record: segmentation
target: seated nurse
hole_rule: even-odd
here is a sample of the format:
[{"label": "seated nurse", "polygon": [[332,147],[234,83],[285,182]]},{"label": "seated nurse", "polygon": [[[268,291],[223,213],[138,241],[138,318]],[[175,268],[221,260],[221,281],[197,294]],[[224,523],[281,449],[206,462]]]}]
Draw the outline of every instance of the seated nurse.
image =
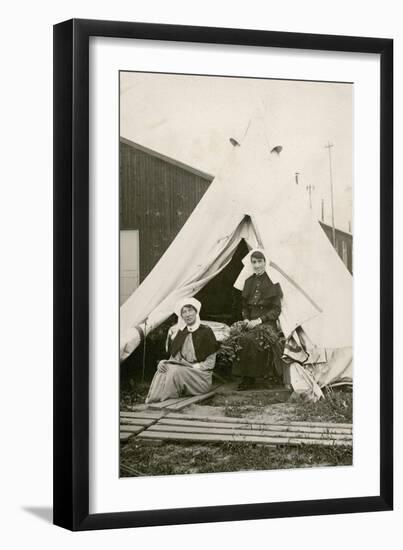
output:
[{"label": "seated nurse", "polygon": [[146,403],[158,402],[186,395],[199,395],[209,391],[212,384],[212,372],[214,368],[218,346],[215,336],[211,328],[200,323],[200,315],[201,303],[194,298],[187,298],[178,303],[175,309],[178,319],[178,325],[179,329],[173,339],[169,339],[169,346],[170,358],[159,362],[146,399]]},{"label": "seated nurse", "polygon": [[[238,387],[239,390],[245,390],[254,387],[256,377],[264,376],[267,367],[268,351],[271,356],[273,365],[278,375],[284,378],[283,365],[281,358],[283,350],[280,341],[280,332],[277,326],[277,321],[281,312],[281,305],[282,291],[279,283],[273,283],[266,272],[266,258],[262,250],[256,249],[250,252],[244,260],[249,259],[253,274],[246,279],[242,293],[242,315],[246,329],[245,334],[240,338],[239,364],[242,380]],[[272,344],[269,350],[262,347],[261,342],[263,333],[271,334]]]}]

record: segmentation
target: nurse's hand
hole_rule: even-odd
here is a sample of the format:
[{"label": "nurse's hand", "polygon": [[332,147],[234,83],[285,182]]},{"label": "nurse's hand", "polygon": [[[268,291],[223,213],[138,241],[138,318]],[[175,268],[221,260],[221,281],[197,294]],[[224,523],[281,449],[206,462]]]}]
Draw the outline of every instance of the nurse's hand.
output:
[{"label": "nurse's hand", "polygon": [[261,324],[262,322],[260,318],[258,318],[258,319],[250,321],[249,321],[247,325],[247,329],[250,330]]}]

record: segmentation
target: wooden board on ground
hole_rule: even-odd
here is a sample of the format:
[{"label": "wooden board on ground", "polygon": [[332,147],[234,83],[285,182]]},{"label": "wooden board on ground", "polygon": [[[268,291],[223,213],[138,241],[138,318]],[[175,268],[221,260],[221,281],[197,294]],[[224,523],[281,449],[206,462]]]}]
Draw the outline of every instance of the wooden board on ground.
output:
[{"label": "wooden board on ground", "polygon": [[185,440],[190,441],[221,442],[227,441],[234,442],[239,442],[260,443],[270,445],[293,445],[291,446],[305,445],[342,446],[352,446],[349,442],[333,440],[303,439],[293,438],[288,438],[268,437],[260,435],[244,435],[231,433],[227,434],[195,433],[182,433],[159,431],[154,431],[146,430],[137,435],[141,439],[158,439],[162,440],[181,441]]},{"label": "wooden board on ground", "polygon": [[328,428],[311,428],[304,426],[302,427],[281,425],[250,422],[239,423],[223,422],[212,422],[200,420],[173,419],[168,416],[159,420],[154,426],[176,426],[200,428],[207,430],[212,429],[238,429],[260,431],[269,431],[286,433],[291,434],[296,433],[321,436],[335,435],[347,438],[351,438],[352,434],[350,430],[337,428],[338,429]]},{"label": "wooden board on ground", "polygon": [[125,411],[121,411],[120,414],[120,418],[145,419],[151,419],[158,420],[158,418],[160,418],[166,414],[162,411],[146,410],[142,411],[134,412]]},{"label": "wooden board on ground", "polygon": [[174,397],[171,399],[167,399],[164,401],[159,401],[156,403],[148,403],[146,406],[148,411],[164,411],[166,410],[179,411],[188,406],[194,403],[198,403],[213,396],[216,392],[223,384],[218,385],[213,387],[208,393],[204,393],[199,395],[193,395],[182,397]]},{"label": "wooden board on ground", "polygon": [[187,396],[179,398],[174,398],[163,401],[162,402],[150,403],[147,406],[147,411],[153,412],[156,411],[179,411],[191,404],[197,403],[207,399],[208,398],[213,396],[216,392],[222,385],[221,384],[215,386],[207,393],[194,396]]},{"label": "wooden board on ground", "polygon": [[213,396],[217,391],[220,386],[218,385],[214,387],[213,386],[212,390],[207,393],[199,395],[187,397],[183,398],[181,401],[167,406],[164,410],[172,412],[179,411],[188,406],[205,400]]},{"label": "wooden board on ground", "polygon": [[120,442],[125,443],[130,437],[138,434],[159,420],[165,413],[161,412],[147,411],[141,410],[136,412],[128,411],[122,411],[120,414]]},{"label": "wooden board on ground", "polygon": [[128,424],[130,425],[121,425],[120,430],[125,433],[137,434],[147,428],[146,426],[140,425],[132,425]]},{"label": "wooden board on ground", "polygon": [[147,409],[147,405],[144,403],[138,403],[138,404],[131,406],[129,406],[130,412],[135,412],[142,411],[146,409]]},{"label": "wooden board on ground", "polygon": [[151,403],[150,403],[146,405],[148,410],[161,410],[170,406],[171,405],[182,402],[185,399],[187,399],[187,397],[177,397],[179,398],[174,398],[159,402]]},{"label": "wooden board on ground", "polygon": [[145,419],[143,418],[139,418],[121,417],[120,420],[120,425],[138,425],[143,427],[147,427],[155,423],[158,419],[152,418]]},{"label": "wooden board on ground", "polygon": [[272,446],[283,445],[301,445],[352,446],[352,424],[344,423],[275,420],[262,418],[246,418],[187,414],[181,411],[190,405],[200,402],[212,396],[221,388],[226,386],[215,386],[210,392],[201,395],[171,399],[161,403],[154,404],[155,409],[148,407],[133,411],[121,411],[120,416],[120,442],[126,442],[130,437],[135,436],[142,440],[214,442],[227,441],[255,443]]},{"label": "wooden board on ground", "polygon": [[159,422],[148,428],[147,432],[156,432],[189,433],[189,434],[196,433],[216,434],[231,435],[245,435],[262,436],[272,438],[290,439],[291,438],[315,440],[333,440],[351,442],[352,438],[351,435],[339,434],[317,433],[307,433],[280,431],[272,431],[261,429],[246,429],[230,427],[197,426],[191,425],[186,426],[180,425],[167,425]]},{"label": "wooden board on ground", "polygon": [[[195,420],[203,420],[215,422],[216,421],[220,422],[241,423],[249,422],[258,423],[269,423],[269,422],[255,418],[251,419],[246,417],[242,418],[236,417],[214,416],[193,415],[191,414],[170,412],[165,418]],[[352,424],[346,423],[317,422],[297,421],[283,421],[270,422],[274,425],[279,426],[315,427],[326,428],[326,427],[333,428],[338,428],[352,431]]]}]

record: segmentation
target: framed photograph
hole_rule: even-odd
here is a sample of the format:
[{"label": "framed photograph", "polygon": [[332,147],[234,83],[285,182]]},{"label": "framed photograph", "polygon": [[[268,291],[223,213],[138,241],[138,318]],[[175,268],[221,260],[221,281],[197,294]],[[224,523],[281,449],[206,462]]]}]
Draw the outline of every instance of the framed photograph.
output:
[{"label": "framed photograph", "polygon": [[73,19],[54,26],[54,524],[73,530],[83,530],[391,510],[393,500],[393,40],[387,39]]}]

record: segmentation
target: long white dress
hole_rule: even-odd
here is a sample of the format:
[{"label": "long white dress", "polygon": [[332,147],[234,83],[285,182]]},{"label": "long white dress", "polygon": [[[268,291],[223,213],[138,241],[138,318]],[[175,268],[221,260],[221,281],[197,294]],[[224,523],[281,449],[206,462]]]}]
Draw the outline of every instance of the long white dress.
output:
[{"label": "long white dress", "polygon": [[161,372],[158,368],[151,383],[148,395],[145,401],[147,403],[158,402],[177,397],[199,395],[208,392],[212,384],[212,372],[215,365],[216,353],[211,354],[202,362],[197,362],[191,333],[189,333],[185,339],[181,349],[176,355],[167,360],[163,360],[158,363],[158,367],[162,365],[166,367],[166,372]]}]

